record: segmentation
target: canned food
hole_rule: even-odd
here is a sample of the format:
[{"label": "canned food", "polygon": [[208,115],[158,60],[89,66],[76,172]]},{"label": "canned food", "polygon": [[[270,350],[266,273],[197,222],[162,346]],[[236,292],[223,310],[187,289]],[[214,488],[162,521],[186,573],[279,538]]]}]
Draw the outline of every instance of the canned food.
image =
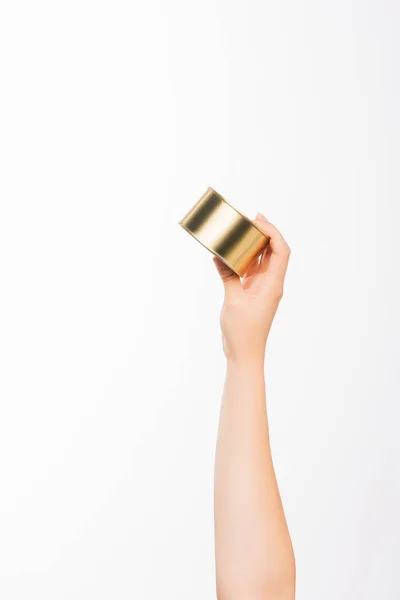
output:
[{"label": "canned food", "polygon": [[179,223],[182,227],[210,251],[219,258],[240,277],[244,275],[252,263],[261,253],[269,242],[269,238],[258,228],[256,224],[236,209],[220,194],[213,189],[209,187],[199,200]]}]

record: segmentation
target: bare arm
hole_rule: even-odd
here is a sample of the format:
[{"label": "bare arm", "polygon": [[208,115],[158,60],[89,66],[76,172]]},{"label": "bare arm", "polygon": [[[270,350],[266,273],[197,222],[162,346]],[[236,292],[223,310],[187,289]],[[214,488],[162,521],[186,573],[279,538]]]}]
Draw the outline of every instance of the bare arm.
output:
[{"label": "bare arm", "polygon": [[295,565],[293,551],[276,480],[270,449],[264,378],[264,354],[269,331],[283,291],[283,284],[290,252],[286,243],[278,231],[263,216],[257,215],[257,223],[271,239],[270,244],[258,264],[253,265],[242,281],[219,260],[214,259],[225,288],[225,300],[221,315],[224,346],[227,362],[226,378],[221,407],[215,467],[215,537],[217,590],[218,600],[293,600],[295,595]]}]

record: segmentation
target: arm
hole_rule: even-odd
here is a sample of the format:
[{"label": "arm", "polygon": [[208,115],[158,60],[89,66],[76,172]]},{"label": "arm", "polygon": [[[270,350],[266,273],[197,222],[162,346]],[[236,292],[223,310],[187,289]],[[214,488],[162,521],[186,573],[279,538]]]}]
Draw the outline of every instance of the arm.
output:
[{"label": "arm", "polygon": [[266,406],[264,374],[264,356],[267,337],[283,291],[283,284],[290,252],[286,243],[278,231],[262,215],[257,215],[257,224],[270,238],[270,243],[260,260],[251,267],[242,281],[218,259],[214,259],[225,287],[225,299],[221,315],[224,349],[227,360],[226,377],[221,407],[215,466],[215,496],[214,501],[217,592],[218,600],[293,600],[295,595],[295,564],[293,551],[277,484],[271,455]]}]

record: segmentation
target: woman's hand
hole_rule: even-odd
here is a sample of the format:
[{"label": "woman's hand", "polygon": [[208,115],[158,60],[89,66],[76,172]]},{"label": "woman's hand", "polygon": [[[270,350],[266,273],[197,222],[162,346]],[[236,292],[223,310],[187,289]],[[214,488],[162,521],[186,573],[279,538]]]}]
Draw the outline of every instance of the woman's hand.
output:
[{"label": "woman's hand", "polygon": [[215,482],[214,509],[217,596],[219,600],[257,599],[294,600],[296,575],[294,554],[280,496],[272,460],[267,413],[264,367],[265,346],[270,328],[281,298],[290,251],[281,234],[261,215],[257,215],[256,224],[271,240],[261,259],[251,266],[242,280],[219,260],[215,261],[225,287],[225,298],[221,318],[225,352],[228,359],[220,416],[215,465]]},{"label": "woman's hand", "polygon": [[218,258],[213,258],[224,285],[225,291],[225,297],[221,315],[221,322],[224,352],[227,358],[236,362],[245,362],[251,360],[263,361],[266,343],[272,322],[283,294],[284,281],[290,255],[290,248],[278,230],[263,216],[263,215],[258,214],[255,220],[256,224],[270,239],[269,244],[259,259],[252,264],[242,280]]}]

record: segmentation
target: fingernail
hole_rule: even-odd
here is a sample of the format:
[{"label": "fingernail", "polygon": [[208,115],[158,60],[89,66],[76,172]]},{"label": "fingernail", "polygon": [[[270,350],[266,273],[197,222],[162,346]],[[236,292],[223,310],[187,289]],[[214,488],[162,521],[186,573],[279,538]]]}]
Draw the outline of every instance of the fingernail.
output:
[{"label": "fingernail", "polygon": [[261,213],[257,213],[256,218],[256,220],[261,221],[268,222],[268,219]]}]

